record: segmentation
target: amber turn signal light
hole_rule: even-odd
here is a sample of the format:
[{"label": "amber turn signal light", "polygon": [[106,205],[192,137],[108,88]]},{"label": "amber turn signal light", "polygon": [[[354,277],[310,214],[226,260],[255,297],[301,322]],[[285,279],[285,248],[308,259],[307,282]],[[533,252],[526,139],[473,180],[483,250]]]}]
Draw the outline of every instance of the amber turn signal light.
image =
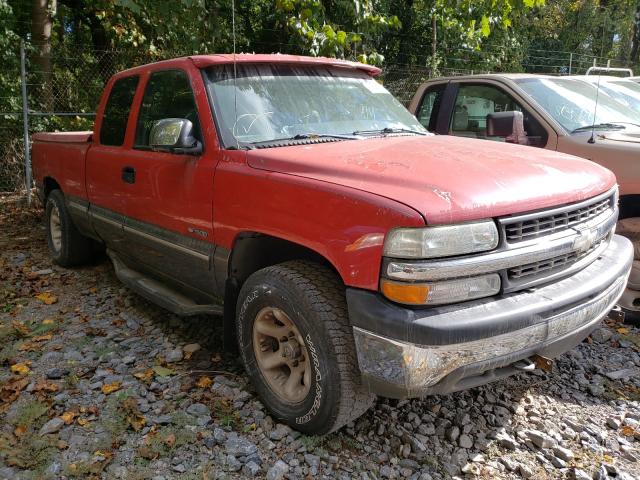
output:
[{"label": "amber turn signal light", "polygon": [[424,305],[427,301],[429,293],[429,286],[425,284],[399,283],[384,279],[380,281],[381,291],[389,300],[400,303],[414,305]]}]

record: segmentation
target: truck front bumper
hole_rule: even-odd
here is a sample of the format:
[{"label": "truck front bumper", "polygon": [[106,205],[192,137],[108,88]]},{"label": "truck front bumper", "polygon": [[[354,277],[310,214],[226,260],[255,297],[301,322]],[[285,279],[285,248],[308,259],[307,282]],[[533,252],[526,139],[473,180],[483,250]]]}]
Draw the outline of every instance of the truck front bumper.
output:
[{"label": "truck front bumper", "polygon": [[405,398],[447,393],[484,384],[520,371],[515,364],[536,354],[548,358],[554,358],[581,342],[613,307],[623,293],[633,258],[633,249],[630,241],[616,234],[602,255],[587,267],[571,276],[547,285],[493,298],[425,309],[412,309],[389,302],[378,293],[353,289],[346,290],[350,320],[353,326],[359,365],[365,383],[373,393],[390,398]]}]

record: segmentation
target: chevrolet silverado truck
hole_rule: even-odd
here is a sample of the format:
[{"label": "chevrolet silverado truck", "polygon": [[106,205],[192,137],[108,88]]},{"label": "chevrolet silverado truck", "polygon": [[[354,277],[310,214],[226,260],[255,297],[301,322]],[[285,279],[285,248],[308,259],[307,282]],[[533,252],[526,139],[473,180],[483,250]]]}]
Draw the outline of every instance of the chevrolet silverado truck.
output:
[{"label": "chevrolet silverado truck", "polygon": [[429,131],[439,134],[522,144],[570,154],[588,159],[607,167],[616,175],[620,188],[620,221],[617,231],[634,241],[635,260],[627,288],[619,302],[629,317],[640,320],[640,101],[633,83],[626,79],[596,75],[565,77],[525,74],[485,74],[433,79],[421,85],[411,101],[409,109]]},{"label": "chevrolet silverado truck", "polygon": [[109,81],[100,102],[93,132],[34,134],[33,167],[40,196],[44,203],[48,243],[54,261],[67,268],[90,260],[98,245],[106,249],[120,280],[142,296],[179,315],[207,315],[222,322],[224,339],[235,341],[246,370],[264,404],[276,418],[304,432],[322,434],[336,430],[365,412],[377,396],[404,398],[457,391],[531,369],[580,343],[613,307],[623,291],[632,264],[632,243],[614,233],[618,210],[618,187],[613,173],[595,163],[546,150],[432,135],[376,80],[377,67],[331,59],[245,54],[194,56],[155,63],[120,72]]}]

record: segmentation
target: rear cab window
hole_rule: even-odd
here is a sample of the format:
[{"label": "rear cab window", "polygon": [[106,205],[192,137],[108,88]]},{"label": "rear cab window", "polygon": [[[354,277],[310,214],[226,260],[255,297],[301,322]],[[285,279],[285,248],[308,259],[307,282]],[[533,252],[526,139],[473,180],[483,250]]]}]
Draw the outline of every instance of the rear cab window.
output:
[{"label": "rear cab window", "polygon": [[152,73],[146,86],[137,121],[134,149],[150,149],[149,140],[151,129],[158,120],[173,118],[188,119],[193,125],[193,136],[202,143],[201,129],[194,95],[186,72],[179,70],[164,70]]},{"label": "rear cab window", "polygon": [[121,78],[115,81],[111,89],[103,115],[100,131],[100,142],[102,145],[115,146],[122,146],[124,142],[126,131],[128,121],[134,96],[139,82],[139,77],[138,75]]},{"label": "rear cab window", "polygon": [[416,115],[420,123],[431,132],[435,132],[437,125],[437,120],[439,113],[443,95],[447,84],[445,83],[430,87],[425,91]]}]

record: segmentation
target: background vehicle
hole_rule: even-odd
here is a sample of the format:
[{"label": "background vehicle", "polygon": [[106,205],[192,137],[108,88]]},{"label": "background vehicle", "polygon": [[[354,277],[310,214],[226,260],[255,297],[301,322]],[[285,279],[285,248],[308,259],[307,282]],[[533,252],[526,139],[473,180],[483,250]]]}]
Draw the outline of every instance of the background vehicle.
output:
[{"label": "background vehicle", "polygon": [[[596,88],[591,82],[597,82],[597,75],[589,77],[561,77],[526,74],[489,74],[434,79],[423,84],[412,99],[409,109],[429,131],[443,135],[449,135],[523,144],[576,155],[596,162],[612,170],[616,175],[620,188],[620,219],[640,218],[640,115],[627,79],[616,78],[610,85],[604,81],[596,110]],[[621,300],[621,306],[630,313],[640,312],[640,291],[630,287],[640,285],[640,262],[635,262],[630,285]],[[636,241],[640,236],[640,220],[624,220],[618,230]],[[626,94],[628,106],[619,102],[606,91],[620,92]],[[640,260],[640,245],[636,245],[636,258]],[[591,127],[595,123],[593,142]]]},{"label": "background vehicle", "polygon": [[592,85],[597,86],[607,95],[627,107],[639,113],[640,113],[640,84],[626,78],[607,76],[603,76],[599,77],[594,75],[588,76],[564,77],[567,78],[573,78],[591,83]]},{"label": "background vehicle", "polygon": [[631,267],[631,243],[613,232],[617,216],[617,188],[614,174],[594,163],[548,151],[430,135],[373,77],[380,71],[374,67],[330,59],[269,55],[212,55],[176,59],[123,71],[109,80],[99,107],[94,132],[48,133],[34,136],[34,176],[45,204],[49,247],[56,262],[67,267],[88,260],[95,242],[105,244],[119,279],[142,295],[177,314],[223,314],[226,339],[237,341],[242,361],[261,398],[274,416],[305,432],[327,433],[360,416],[373,402],[374,394],[400,398],[455,391],[535,367],[536,354],[552,359],[584,339],[621,296]]}]

